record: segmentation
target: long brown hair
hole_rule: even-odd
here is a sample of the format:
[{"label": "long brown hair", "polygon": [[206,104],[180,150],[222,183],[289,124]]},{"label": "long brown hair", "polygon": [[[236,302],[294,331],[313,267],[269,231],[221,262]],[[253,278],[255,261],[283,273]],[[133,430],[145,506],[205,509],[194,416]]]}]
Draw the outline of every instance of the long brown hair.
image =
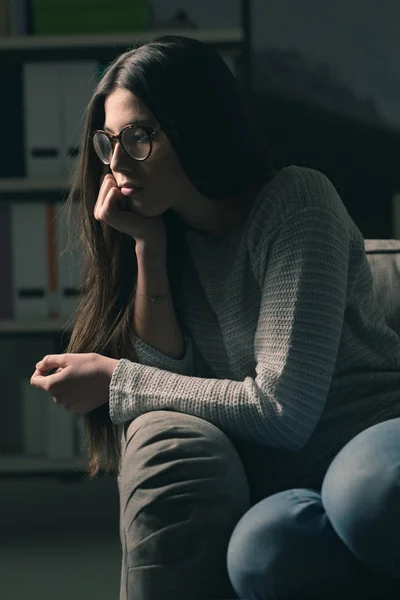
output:
[{"label": "long brown hair", "polygon": [[[130,237],[95,219],[93,214],[104,169],[92,148],[91,133],[104,125],[104,99],[118,87],[126,88],[139,97],[153,114],[167,136],[191,182],[204,196],[216,201],[229,198],[234,201],[253,185],[267,179],[270,169],[268,149],[260,139],[245,109],[234,77],[219,55],[204,44],[188,38],[169,36],[124,53],[111,64],[98,84],[86,111],[82,144],[70,192],[64,207],[71,231],[75,229],[77,236],[75,240],[81,259],[81,284],[77,309],[71,319],[72,333],[66,349],[68,353],[97,353],[110,357],[137,361],[131,339],[137,270],[134,242]],[[88,476],[92,479],[103,466],[107,473],[118,473],[120,466],[120,428],[111,422],[108,403],[84,415],[85,439],[89,457]],[[165,213],[168,238],[168,272],[174,299],[179,297],[183,238],[181,221],[171,210]],[[77,209],[76,223],[72,218],[74,205]]]}]

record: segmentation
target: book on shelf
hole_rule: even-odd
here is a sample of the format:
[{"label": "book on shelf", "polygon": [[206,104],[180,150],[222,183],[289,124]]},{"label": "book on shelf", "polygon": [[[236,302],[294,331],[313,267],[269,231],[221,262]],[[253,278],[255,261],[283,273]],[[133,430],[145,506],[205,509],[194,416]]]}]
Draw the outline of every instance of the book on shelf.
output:
[{"label": "book on shelf", "polygon": [[11,26],[10,19],[10,0],[0,0],[0,36],[10,35],[11,32],[10,27]]},{"label": "book on shelf", "polygon": [[31,179],[61,179],[63,175],[62,154],[62,98],[60,66],[57,62],[28,62],[23,63],[23,90],[25,125],[25,148],[26,176]]},{"label": "book on shelf", "polygon": [[77,245],[78,239],[76,227],[78,206],[73,204],[71,219],[65,212],[65,204],[61,202],[51,203],[34,201],[2,203],[0,207],[0,274],[2,282],[2,292],[0,302],[0,319],[25,319],[30,318],[49,319],[70,318],[77,308],[81,274],[81,255]]},{"label": "book on shelf", "polygon": [[79,60],[77,61],[51,61],[25,62],[23,66],[23,98],[26,123],[25,130],[25,149],[26,175],[28,179],[51,180],[65,180],[69,182],[75,165],[83,130],[83,126],[85,111],[98,80],[99,65],[97,61],[89,60]]},{"label": "book on shelf", "polygon": [[64,406],[54,403],[50,394],[43,389],[32,386],[29,380],[22,380],[21,385],[22,413],[23,424],[22,428],[23,436],[22,454],[27,457],[45,457],[50,460],[68,459],[84,455],[83,416],[69,411]]},{"label": "book on shelf", "polygon": [[8,318],[13,315],[14,310],[13,289],[14,285],[13,283],[12,250],[11,212],[11,206],[7,204],[0,204],[0,280],[2,283],[2,288],[0,296],[0,319]]},{"label": "book on shelf", "polygon": [[22,202],[11,204],[11,255],[9,259],[12,265],[13,279],[13,314],[8,316],[16,318],[37,317],[43,318],[49,316],[49,271],[47,262],[49,257],[47,241],[47,205],[43,202]]},{"label": "book on shelf", "polygon": [[[32,386],[29,380],[21,380],[21,401],[22,405],[21,409],[22,419],[22,452],[25,457],[45,457],[47,454],[47,419],[48,405],[51,400],[50,396],[45,390]],[[7,401],[13,401],[9,397]]]},{"label": "book on shelf", "polygon": [[58,262],[57,271],[57,288],[58,308],[60,317],[69,317],[74,314],[77,307],[79,287],[81,279],[81,257],[77,243],[78,243],[77,231],[76,227],[79,207],[76,203],[72,205],[71,217],[67,220],[65,214],[65,205],[61,203],[56,203],[55,208],[55,250]]},{"label": "book on shelf", "polygon": [[47,428],[46,445],[46,455],[48,459],[72,458],[76,455],[75,414],[68,411],[64,406],[55,404],[51,398],[47,408],[47,415],[46,424]]},{"label": "book on shelf", "polygon": [[61,79],[62,99],[60,106],[62,118],[62,176],[68,183],[71,182],[79,151],[79,148],[83,133],[84,120],[85,112],[99,79],[99,65],[98,61],[84,60],[72,61],[65,62],[59,65]]},{"label": "book on shelf", "polygon": [[21,35],[28,35],[31,31],[31,3],[30,5],[31,0],[0,0],[0,36]]}]

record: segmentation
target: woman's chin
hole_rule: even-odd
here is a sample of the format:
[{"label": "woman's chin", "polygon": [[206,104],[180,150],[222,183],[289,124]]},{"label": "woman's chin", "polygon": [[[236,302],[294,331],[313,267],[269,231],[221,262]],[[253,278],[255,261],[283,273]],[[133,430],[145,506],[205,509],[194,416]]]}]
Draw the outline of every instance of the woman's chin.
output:
[{"label": "woman's chin", "polygon": [[128,206],[128,210],[129,210],[142,216],[150,218],[154,217],[158,217],[165,213],[165,209],[161,208],[162,207],[157,208],[157,207],[142,203],[143,202],[135,201],[134,199],[130,199]]}]

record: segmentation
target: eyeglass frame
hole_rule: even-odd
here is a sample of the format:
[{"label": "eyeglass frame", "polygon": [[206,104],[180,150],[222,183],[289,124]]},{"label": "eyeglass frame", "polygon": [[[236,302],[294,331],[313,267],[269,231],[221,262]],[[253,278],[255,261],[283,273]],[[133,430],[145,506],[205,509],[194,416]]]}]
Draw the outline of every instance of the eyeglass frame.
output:
[{"label": "eyeglass frame", "polygon": [[[122,128],[119,134],[112,134],[104,130],[95,130],[92,134],[92,142],[95,152],[99,159],[102,163],[107,165],[111,164],[111,162],[115,149],[116,142],[119,142],[124,151],[129,158],[138,162],[142,162],[148,159],[151,154],[153,148],[152,139],[155,133],[161,130],[161,125],[151,126],[146,126],[136,123],[131,123]],[[150,148],[149,146],[149,151],[146,157],[140,159],[132,157],[126,150],[122,141],[122,136],[125,130],[129,129],[131,128],[139,128],[143,130],[147,133],[149,140]],[[97,153],[94,144],[94,138],[97,133],[102,133],[109,139],[111,146],[112,153],[111,154],[111,159],[109,163],[104,163]]]}]

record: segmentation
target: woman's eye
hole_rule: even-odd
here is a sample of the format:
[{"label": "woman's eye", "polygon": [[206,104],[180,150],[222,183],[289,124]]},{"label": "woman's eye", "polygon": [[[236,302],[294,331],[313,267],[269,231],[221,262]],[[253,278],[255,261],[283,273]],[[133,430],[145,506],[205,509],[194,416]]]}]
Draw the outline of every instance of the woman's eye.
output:
[{"label": "woman's eye", "polygon": [[144,143],[142,142],[147,142],[147,134],[143,133],[136,133],[134,137],[135,142],[139,142]]}]

